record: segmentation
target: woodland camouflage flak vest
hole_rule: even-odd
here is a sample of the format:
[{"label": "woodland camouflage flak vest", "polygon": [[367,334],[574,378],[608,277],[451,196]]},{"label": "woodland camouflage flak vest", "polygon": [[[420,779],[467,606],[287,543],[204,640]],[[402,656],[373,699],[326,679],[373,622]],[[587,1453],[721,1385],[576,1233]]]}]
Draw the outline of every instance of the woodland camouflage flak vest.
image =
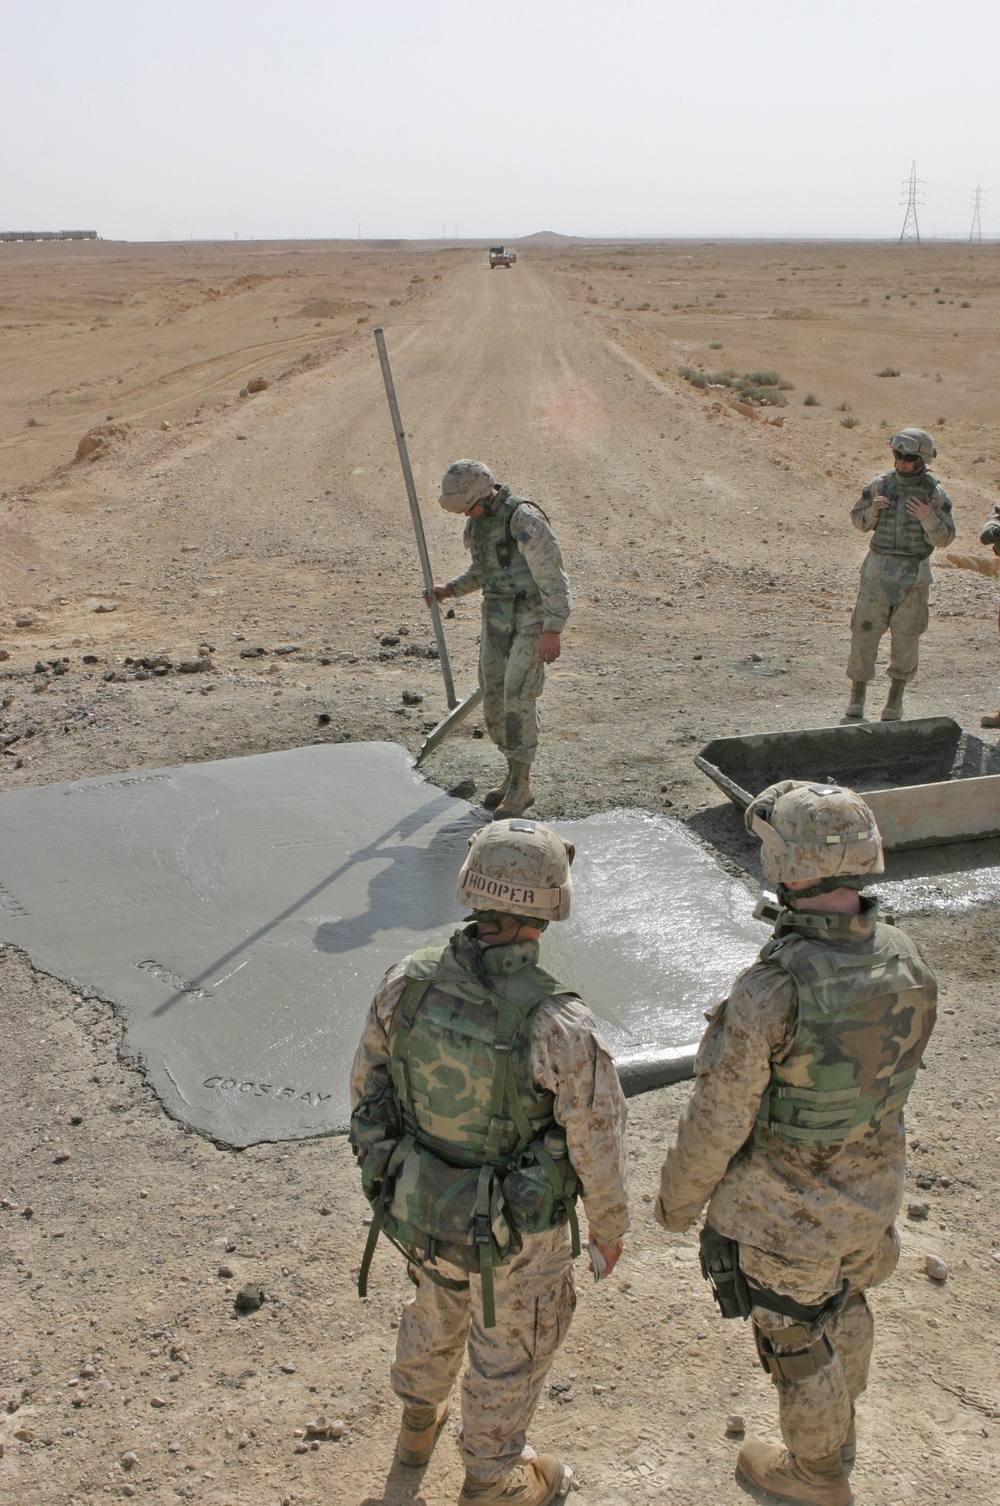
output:
[{"label": "woodland camouflage flak vest", "polygon": [[[462,930],[447,945],[414,952],[403,965],[407,980],[390,1029],[391,1076],[375,1082],[352,1116],[351,1141],[361,1162],[363,1189],[375,1212],[359,1280],[359,1294],[365,1295],[368,1268],[380,1230],[413,1261],[424,1266],[439,1257],[481,1275],[485,1326],[494,1325],[492,1269],[519,1251],[523,1236],[570,1222],[574,1256],[580,1249],[575,1205],[579,1182],[569,1161],[564,1134],[554,1120],[552,1094],[538,1090],[532,1082],[530,1052],[534,1012],[545,997],[572,992],[537,965],[537,942],[482,949]],[[468,1285],[450,1282],[428,1268],[429,1276],[447,1287]]]},{"label": "woodland camouflage flak vest", "polygon": [[[928,539],[920,520],[911,516],[906,510],[906,502],[912,498],[929,504],[938,485],[937,479],[927,470],[916,476],[902,479],[894,469],[882,476],[880,489],[893,505],[878,514],[870,545],[876,553],[904,555],[920,559],[930,557],[934,547]],[[866,488],[866,493],[870,493],[872,488]]]},{"label": "woodland camouflage flak vest", "polygon": [[[509,486],[501,486],[496,498],[488,506],[488,511],[479,519],[469,519],[466,525],[466,537],[485,596],[506,599],[521,597],[540,599],[540,592],[528,565],[518,548],[511,532],[511,520],[515,511],[526,501],[511,494]],[[536,511],[543,512],[535,503],[529,503]]]},{"label": "woodland camouflage flak vest", "polygon": [[798,992],[798,1020],[793,1048],[783,1061],[772,1063],[771,1081],[761,1103],[756,1129],[758,1144],[770,1135],[801,1146],[831,1146],[856,1141],[887,1128],[901,1114],[935,1022],[937,983],[913,942],[893,925],[877,922],[875,902],[859,916],[840,916],[831,937],[830,915],[784,912],[775,937],[761,950],[760,961],[781,967],[795,979]]}]

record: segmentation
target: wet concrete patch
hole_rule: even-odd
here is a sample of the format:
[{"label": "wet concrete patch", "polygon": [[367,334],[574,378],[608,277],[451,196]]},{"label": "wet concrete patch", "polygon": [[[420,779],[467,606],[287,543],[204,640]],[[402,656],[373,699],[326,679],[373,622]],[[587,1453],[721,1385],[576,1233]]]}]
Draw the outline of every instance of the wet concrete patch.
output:
[{"label": "wet concrete patch", "polygon": [[[125,1050],[139,1061],[169,1113],[215,1140],[234,1145],[336,1132],[348,1119],[347,1075],[365,1011],[384,969],[416,946],[446,939],[461,917],[454,903],[454,883],[469,836],[482,822],[482,813],[440,791],[415,772],[408,754],[393,743],[311,747],[189,767],[161,769],[3,794],[0,799],[0,940],[23,946],[39,967],[118,1006],[126,1022]],[[759,948],[767,930],[752,918],[752,899],[676,821],[621,811],[556,825],[577,847],[573,917],[545,934],[547,965],[591,1002],[617,1060],[635,1061],[692,1048],[703,1028],[702,1015]]]}]

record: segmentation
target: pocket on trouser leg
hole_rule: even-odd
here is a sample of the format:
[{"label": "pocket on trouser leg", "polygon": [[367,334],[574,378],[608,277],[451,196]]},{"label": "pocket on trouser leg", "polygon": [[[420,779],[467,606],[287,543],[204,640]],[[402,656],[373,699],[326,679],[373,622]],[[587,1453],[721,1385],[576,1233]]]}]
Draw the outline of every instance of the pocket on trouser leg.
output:
[{"label": "pocket on trouser leg", "polygon": [[561,1280],[537,1296],[534,1303],[532,1332],[525,1336],[530,1354],[535,1362],[548,1364],[568,1334],[576,1306],[576,1293],[571,1270],[567,1271]]}]

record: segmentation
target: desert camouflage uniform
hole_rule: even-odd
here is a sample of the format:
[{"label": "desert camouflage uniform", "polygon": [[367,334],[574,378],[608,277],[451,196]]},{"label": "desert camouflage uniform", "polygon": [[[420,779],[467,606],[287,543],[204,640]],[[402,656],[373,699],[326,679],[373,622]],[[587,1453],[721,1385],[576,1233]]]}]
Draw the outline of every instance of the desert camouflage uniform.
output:
[{"label": "desert camouflage uniform", "polygon": [[[474,557],[468,569],[448,583],[458,597],[482,588],[483,593],[479,680],[488,735],[504,755],[514,761],[531,764],[537,751],[539,725],[537,703],[545,682],[539,644],[542,632],[561,632],[571,610],[571,594],[559,547],[545,516],[529,502],[512,495],[510,487],[503,484],[494,500],[485,503],[486,513],[465,523],[464,543]],[[499,565],[494,547],[506,531],[507,514],[513,547],[509,568]]]},{"label": "desert camouflage uniform", "polygon": [[[404,1404],[434,1407],[448,1396],[468,1351],[468,1367],[462,1380],[462,1420],[458,1440],[465,1468],[478,1479],[492,1482],[503,1478],[518,1461],[547,1371],[569,1328],[576,1300],[567,1228],[562,1226],[537,1234],[524,1234],[522,1251],[493,1271],[496,1326],[484,1326],[480,1277],[441,1259],[434,1264],[435,1273],[454,1282],[470,1282],[466,1290],[451,1290],[435,1283],[419,1266],[408,1267],[417,1290],[403,1306],[390,1380],[394,1391]],[[569,1158],[580,1179],[589,1226],[603,1243],[614,1244],[629,1229],[626,1107],[613,1062],[587,1006],[573,994],[545,998],[535,1011],[530,1048],[531,1075],[535,1086],[552,1094],[555,1121],[565,1129]],[[405,987],[404,961],[388,971],[371,1005],[351,1072],[352,1106],[357,1104],[374,1078],[389,1071],[389,1028]],[[520,943],[519,952],[537,957],[538,945]]]},{"label": "desert camouflage uniform", "polygon": [[[805,1307],[819,1307],[848,1286],[847,1301],[836,1315],[809,1327],[764,1305],[753,1306],[753,1327],[781,1353],[801,1350],[825,1332],[834,1357],[806,1378],[777,1380],[781,1426],[786,1446],[799,1458],[818,1459],[835,1454],[846,1438],[855,1400],[865,1388],[875,1329],[864,1291],[884,1280],[895,1267],[899,1249],[894,1224],[905,1186],[905,1130],[901,1111],[888,1116],[879,1130],[867,1126],[842,1144],[798,1145],[757,1123],[776,1071],[794,1079],[798,1057],[799,997],[795,976],[764,960],[740,975],[729,998],[712,1011],[695,1063],[696,1085],[662,1169],[656,1217],[666,1228],[681,1231],[692,1225],[708,1200],[706,1223],[739,1245],[740,1268],[755,1286],[786,1296]],[[899,1061],[915,1072],[934,1021],[935,980],[912,942],[898,933],[910,956],[915,987],[874,1001],[875,1020],[889,1018],[887,1038],[900,1044]],[[774,935],[805,937],[822,966],[822,948],[874,948],[889,928],[878,922],[878,901],[864,897],[860,915],[783,911]],[[844,1030],[827,1068],[873,1096],[882,1078],[865,1081],[878,1064],[863,1043],[852,1058],[850,1030],[871,1028],[872,1020],[855,1009],[845,983]],[[878,968],[855,974],[855,987],[877,986]],[[782,1342],[782,1330],[795,1330],[794,1342]],[[828,1027],[837,1031],[840,1016],[834,1011]]]},{"label": "desert camouflage uniform", "polygon": [[[926,470],[912,477],[901,477],[894,469],[875,478],[863,490],[850,515],[854,528],[873,533],[872,545],[861,567],[858,597],[851,620],[851,649],[846,675],[854,682],[869,682],[874,676],[879,643],[888,628],[891,646],[888,677],[907,682],[917,671],[919,639],[929,622],[929,589],[933,578],[929,558],[935,548],[951,545],[957,533],[950,499],[935,477]],[[909,498],[930,503],[932,510],[926,520],[913,519],[904,509]],[[892,505],[876,516],[872,507],[877,493],[892,498]]]}]

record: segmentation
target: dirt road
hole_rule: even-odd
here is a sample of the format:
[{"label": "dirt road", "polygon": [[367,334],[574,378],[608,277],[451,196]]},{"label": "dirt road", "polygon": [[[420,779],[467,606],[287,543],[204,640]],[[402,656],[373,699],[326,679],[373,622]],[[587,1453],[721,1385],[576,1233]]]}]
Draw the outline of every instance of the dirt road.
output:
[{"label": "dirt road", "polygon": [[[438,477],[451,459],[474,454],[547,509],[563,545],[576,606],[545,695],[538,812],[550,820],[625,804],[681,816],[741,870],[754,867],[737,818],[690,761],[703,742],[721,733],[828,724],[841,713],[850,605],[864,544],[846,520],[860,483],[884,467],[892,424],[922,421],[934,431],[969,552],[1000,478],[994,430],[1000,303],[996,249],[930,248],[922,259],[881,247],[539,247],[493,273],[478,252],[446,248],[116,248],[2,247],[1,483],[0,788],[346,738],[394,738],[414,749],[445,706],[371,330],[384,324],[438,577],[461,568],[460,524],[434,506]],[[421,1478],[390,1468],[397,1413],[386,1381],[394,1315],[406,1283],[388,1248],[377,1260],[366,1304],[352,1291],[366,1211],[342,1140],[225,1152],[169,1123],[131,1064],[117,1060],[118,1025],[100,1002],[75,997],[8,948],[0,953],[7,1067],[0,1089],[9,1165],[0,1225],[7,1341],[0,1356],[0,1490],[25,1506],[81,1506],[111,1498],[249,1506],[453,1501],[462,1477],[449,1436]],[[901,1272],[875,1299],[879,1335],[871,1389],[861,1408],[856,1498],[874,1506],[1000,1499],[996,1478],[1000,1376],[994,1331],[1000,1252],[994,921],[987,910],[944,913],[929,905],[905,921],[942,977],[944,1011],[910,1111],[911,1173]],[[612,1285],[582,1291],[573,1330],[534,1430],[535,1446],[558,1448],[578,1472],[580,1506],[739,1501],[727,1413],[774,1437],[774,1405],[746,1332],[715,1317],[688,1239],[665,1239],[648,1214],[658,1164],[685,1091],[677,1088],[634,1102],[634,1235]],[[910,710],[975,723],[996,701],[995,582],[942,569]],[[790,382],[785,407],[742,414],[724,387],[697,389],[680,368],[775,369]],[[433,755],[427,774],[445,787],[470,776],[483,789],[500,761],[471,724]],[[478,607],[466,598],[447,627],[459,693],[474,685]],[[296,1432],[319,1415],[345,1422],[344,1435],[296,1454]],[[268,1294],[260,1313],[235,1317],[234,1290],[251,1280]],[[79,438],[97,429],[97,457],[71,464]],[[923,1273],[928,1251],[949,1262],[943,1286]],[[259,373],[267,390],[237,395]]]}]

